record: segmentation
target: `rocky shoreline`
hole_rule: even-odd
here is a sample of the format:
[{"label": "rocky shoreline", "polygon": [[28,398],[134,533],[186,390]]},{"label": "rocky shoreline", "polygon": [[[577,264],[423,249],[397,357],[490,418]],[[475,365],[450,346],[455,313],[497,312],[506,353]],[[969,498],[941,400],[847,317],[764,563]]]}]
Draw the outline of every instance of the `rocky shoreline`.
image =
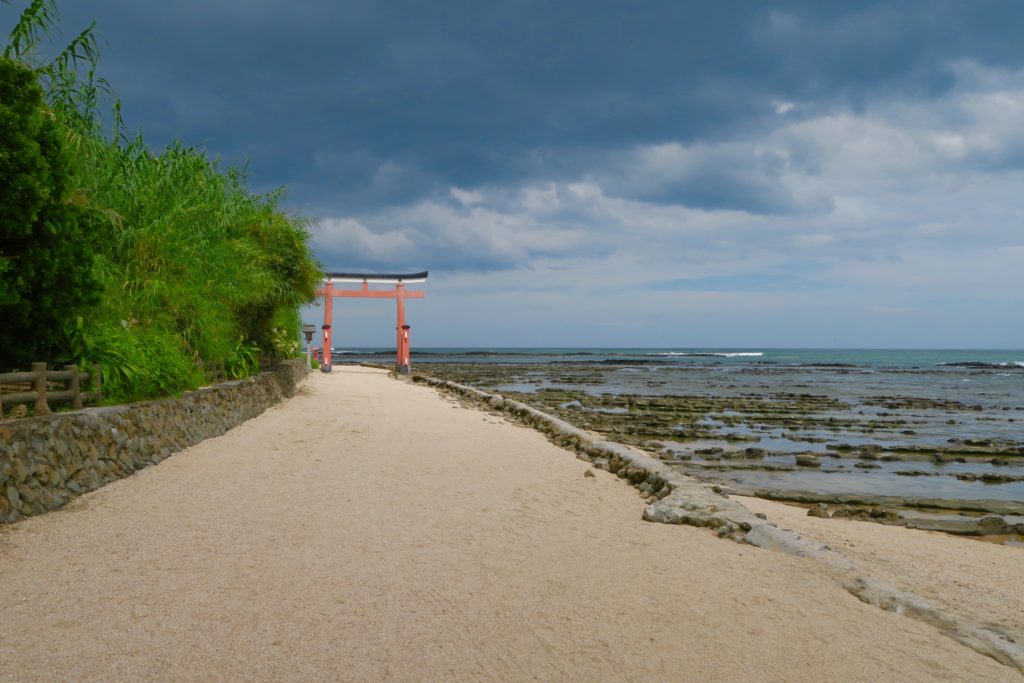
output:
[{"label": "rocky shoreline", "polygon": [[452,394],[469,403],[502,413],[547,435],[554,443],[578,453],[580,458],[629,482],[643,494],[647,502],[643,515],[644,520],[658,523],[687,525],[714,529],[720,537],[796,556],[813,558],[828,568],[846,590],[864,602],[888,611],[894,611],[934,626],[958,642],[1024,673],[1024,636],[1005,626],[953,611],[873,577],[842,553],[829,546],[775,525],[761,513],[755,513],[728,496],[726,491],[693,478],[639,449],[604,440],[565,421],[517,400],[415,371],[410,379]]},{"label": "rocky shoreline", "polygon": [[653,372],[617,390],[604,390],[632,368],[544,365],[452,364],[431,363],[426,370],[434,377],[491,390],[614,441],[636,447],[689,476],[735,493],[810,506],[809,515],[843,517],[979,537],[999,542],[1024,543],[1024,442],[1011,437],[1024,431],[1024,406],[1003,406],[998,409],[943,397],[880,395],[858,397],[856,403],[820,393],[784,391],[765,383],[755,386],[756,373],[746,383],[734,378],[721,396],[668,392],[665,379]]}]

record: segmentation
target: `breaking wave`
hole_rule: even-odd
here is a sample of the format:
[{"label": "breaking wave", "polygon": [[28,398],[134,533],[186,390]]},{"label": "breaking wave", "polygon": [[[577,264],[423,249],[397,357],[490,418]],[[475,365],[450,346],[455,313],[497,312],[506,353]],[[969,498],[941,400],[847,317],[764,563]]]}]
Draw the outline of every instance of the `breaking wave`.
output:
[{"label": "breaking wave", "polygon": [[762,352],[665,352],[654,355],[673,357],[724,357],[728,358],[735,357],[760,357],[765,354]]},{"label": "breaking wave", "polygon": [[1006,362],[992,362],[970,361],[963,361],[961,362],[948,362],[935,364],[938,366],[947,367],[970,368],[985,368],[1002,369],[1015,367],[1024,368],[1024,362],[1020,361]]}]

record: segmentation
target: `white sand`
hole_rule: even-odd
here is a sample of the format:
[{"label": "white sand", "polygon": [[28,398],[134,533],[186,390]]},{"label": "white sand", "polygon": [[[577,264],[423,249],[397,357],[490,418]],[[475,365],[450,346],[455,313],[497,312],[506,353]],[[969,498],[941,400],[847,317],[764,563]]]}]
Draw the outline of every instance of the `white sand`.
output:
[{"label": "white sand", "polygon": [[379,371],[338,367],[333,375],[312,375],[295,398],[219,438],[208,440],[136,475],[81,498],[66,509],[0,529],[0,678],[7,680],[517,680],[696,681],[718,680],[845,681],[1021,680],[1015,672],[958,644],[926,625],[858,602],[813,562],[716,539],[708,530],[645,523],[639,494],[609,473],[582,476],[591,468],[534,432],[456,405],[426,388],[395,382]]},{"label": "white sand", "polygon": [[761,512],[778,525],[823,542],[854,561],[858,568],[876,578],[954,612],[972,616],[979,621],[995,622],[1024,634],[1024,549],[951,536],[943,533],[915,530],[863,521],[807,517],[807,509],[771,501],[737,496],[738,500],[755,512]]}]

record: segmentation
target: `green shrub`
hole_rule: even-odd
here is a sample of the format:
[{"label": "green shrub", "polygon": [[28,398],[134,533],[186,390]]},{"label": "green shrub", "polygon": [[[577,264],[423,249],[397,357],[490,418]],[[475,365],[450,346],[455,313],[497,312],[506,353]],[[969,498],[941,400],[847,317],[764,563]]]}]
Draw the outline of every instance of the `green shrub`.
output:
[{"label": "green shrub", "polygon": [[258,370],[260,360],[295,356],[299,335],[298,306],[312,299],[321,274],[309,251],[304,220],[287,215],[277,208],[278,194],[258,196],[246,190],[242,174],[232,171],[223,172],[201,152],[178,145],[153,155],[139,138],[121,147],[91,136],[78,147],[79,175],[85,196],[116,218],[102,249],[97,271],[106,291],[96,317],[114,324],[124,320],[131,335],[155,328],[178,336],[182,352],[195,361],[222,361],[230,377],[246,376]]}]

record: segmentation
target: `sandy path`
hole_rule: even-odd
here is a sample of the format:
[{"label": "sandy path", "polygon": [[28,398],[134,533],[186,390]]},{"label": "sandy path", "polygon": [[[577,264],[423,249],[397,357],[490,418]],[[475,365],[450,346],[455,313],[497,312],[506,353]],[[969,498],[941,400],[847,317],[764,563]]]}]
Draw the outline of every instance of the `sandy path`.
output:
[{"label": "sandy path", "polygon": [[432,390],[390,380],[377,371],[339,367],[333,375],[313,375],[295,398],[221,437],[206,441],[136,475],[81,498],[66,509],[0,529],[0,678],[18,680],[581,680],[634,681],[773,680],[1021,680],[1015,672],[953,642],[926,625],[862,604],[840,588],[814,563],[717,539],[707,530],[642,523],[640,496],[612,475],[582,476],[590,467],[534,432],[450,403]]}]

